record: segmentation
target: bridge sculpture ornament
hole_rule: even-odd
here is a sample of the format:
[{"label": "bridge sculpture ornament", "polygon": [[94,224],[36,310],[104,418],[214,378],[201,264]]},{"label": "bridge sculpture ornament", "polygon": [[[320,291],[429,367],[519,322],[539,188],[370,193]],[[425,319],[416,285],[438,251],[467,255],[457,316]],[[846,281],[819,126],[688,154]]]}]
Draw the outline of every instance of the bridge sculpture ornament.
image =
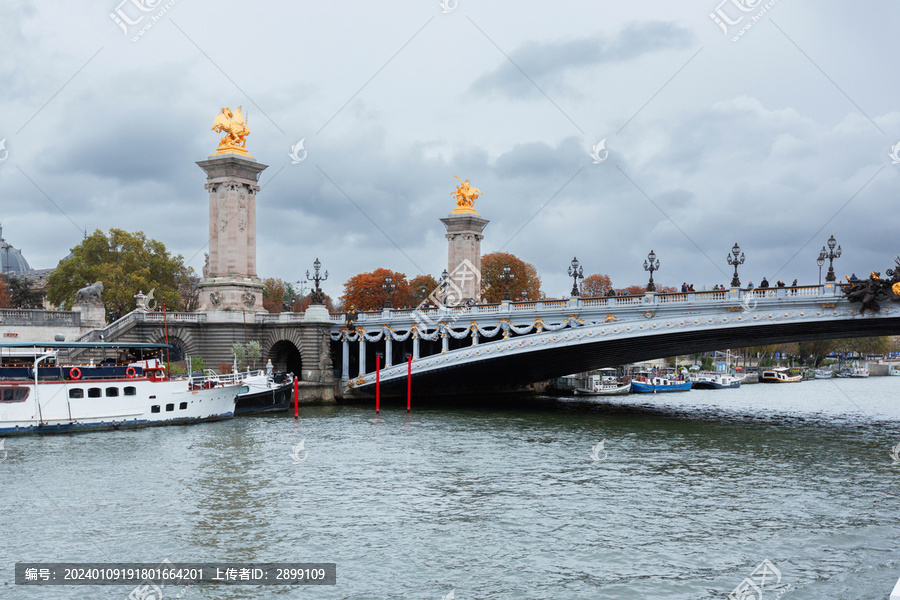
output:
[{"label": "bridge sculpture ornament", "polygon": [[457,207],[453,212],[456,213],[475,213],[474,206],[474,202],[482,193],[480,189],[470,186],[470,182],[468,179],[464,181],[459,177],[455,176],[461,182],[457,186],[455,192],[451,192],[450,195],[455,195]]},{"label": "bridge sculpture ornament", "polygon": [[218,133],[223,133],[227,134],[221,139],[216,152],[213,155],[229,153],[236,153],[244,155],[248,155],[245,148],[246,138],[250,131],[246,121],[245,117],[242,113],[242,106],[238,106],[234,111],[227,107],[223,107],[220,112],[215,118],[212,130]]},{"label": "bridge sculpture ornament", "polygon": [[102,301],[101,297],[104,287],[102,282],[95,282],[95,283],[80,289],[76,292],[75,299],[75,304],[81,305],[102,306]]},{"label": "bridge sculpture ornament", "polygon": [[843,290],[846,298],[852,302],[861,302],[860,314],[867,312],[878,313],[881,309],[879,302],[894,301],[900,300],[900,257],[896,257],[895,261],[896,265],[894,269],[887,269],[886,274],[891,279],[881,279],[880,272],[872,271],[868,279],[860,281],[853,281],[848,276],[847,280],[850,285]]}]

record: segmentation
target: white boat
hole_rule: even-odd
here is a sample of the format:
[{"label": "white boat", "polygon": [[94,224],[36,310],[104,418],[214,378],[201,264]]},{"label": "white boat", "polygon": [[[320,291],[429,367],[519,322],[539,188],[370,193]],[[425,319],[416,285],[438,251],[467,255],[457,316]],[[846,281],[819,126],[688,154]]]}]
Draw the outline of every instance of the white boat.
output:
[{"label": "white boat", "polygon": [[834,372],[829,369],[818,369],[814,371],[814,379],[830,379],[834,377]]},{"label": "white boat", "polygon": [[854,367],[852,368],[843,370],[841,373],[841,377],[856,378],[865,378],[869,377],[869,373],[867,367]]},{"label": "white boat", "polygon": [[199,383],[211,382],[215,385],[240,385],[234,411],[236,415],[287,411],[291,406],[294,399],[294,378],[292,374],[278,373],[271,373],[261,370],[250,371],[227,374],[217,374],[209,369],[203,373],[197,373],[190,375],[194,384]]},{"label": "white boat", "polygon": [[738,388],[741,383],[741,378],[729,374],[716,372],[701,372],[688,375],[694,389],[729,389]]},{"label": "white boat", "polygon": [[760,374],[759,379],[760,383],[790,383],[801,382],[804,376],[800,375],[791,375],[789,369],[785,368],[773,368],[760,368]]},{"label": "white boat", "polygon": [[900,369],[893,367],[890,368],[889,375],[892,376],[900,376]]},{"label": "white boat", "polygon": [[623,383],[616,378],[616,369],[600,369],[598,374],[590,374],[579,377],[574,392],[577,395],[598,395],[603,396],[628,394],[631,390],[631,383]]},{"label": "white boat", "polygon": [[[172,347],[161,344],[132,344],[56,342],[0,343],[0,353],[6,348],[31,348],[35,351],[32,367],[0,365],[0,436],[26,434],[121,429],[174,424],[186,424],[232,418],[240,384],[222,385],[196,385],[188,378],[170,378],[158,358],[148,358]],[[56,362],[59,350],[82,348],[116,355],[114,365],[107,360],[100,364],[70,365],[63,366]],[[29,373],[22,378],[23,369]]]}]

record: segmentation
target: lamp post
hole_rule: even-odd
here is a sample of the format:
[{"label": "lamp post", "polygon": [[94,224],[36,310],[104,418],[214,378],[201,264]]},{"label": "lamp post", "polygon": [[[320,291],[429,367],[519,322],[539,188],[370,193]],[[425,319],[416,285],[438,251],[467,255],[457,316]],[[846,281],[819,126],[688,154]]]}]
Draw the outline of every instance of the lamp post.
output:
[{"label": "lamp post", "polygon": [[819,268],[819,286],[823,285],[822,284],[822,268],[824,264],[825,258],[825,251],[824,246],[818,257],[816,261]]},{"label": "lamp post", "polygon": [[653,279],[653,272],[659,269],[660,263],[656,256],[655,252],[652,249],[648,255],[648,260],[645,260],[643,266],[645,271],[649,271],[650,275],[649,281],[646,290],[649,292],[655,292],[655,285]]},{"label": "lamp post", "polygon": [[384,305],[384,308],[392,308],[391,297],[392,292],[396,286],[393,282],[392,277],[389,275],[385,277],[382,287],[386,293],[386,297]]},{"label": "lamp post", "polygon": [[327,270],[325,271],[324,276],[320,276],[320,271],[321,263],[317,257],[313,264],[314,268],[314,275],[311,279],[309,270],[306,271],[306,280],[314,283],[314,288],[310,295],[310,304],[325,304],[325,295],[320,288],[320,282],[327,280],[328,276]]},{"label": "lamp post", "polygon": [[727,263],[734,266],[734,275],[731,283],[731,287],[736,288],[740,287],[740,281],[738,275],[738,265],[745,263],[745,256],[736,242],[731,250],[731,254],[727,256]]},{"label": "lamp post", "polygon": [[578,283],[579,278],[584,279],[583,268],[575,256],[568,268],[568,275],[573,278],[573,286],[571,296],[575,297],[579,296]]},{"label": "lamp post", "polygon": [[447,282],[449,278],[449,274],[447,270],[448,269],[444,269],[440,277],[438,282],[439,286],[439,300],[441,304],[446,304],[446,292]]},{"label": "lamp post", "polygon": [[828,250],[826,254],[824,246],[821,254],[824,254],[824,258],[829,259],[829,268],[825,280],[827,282],[831,282],[836,281],[836,278],[833,267],[833,260],[840,257],[842,252],[839,244],[835,250],[836,241],[833,235],[832,235],[827,242]]},{"label": "lamp post", "polygon": [[500,276],[501,281],[504,282],[504,288],[503,301],[510,301],[511,299],[509,291],[509,282],[515,277],[511,272],[511,268],[507,265],[503,267],[502,272]]}]

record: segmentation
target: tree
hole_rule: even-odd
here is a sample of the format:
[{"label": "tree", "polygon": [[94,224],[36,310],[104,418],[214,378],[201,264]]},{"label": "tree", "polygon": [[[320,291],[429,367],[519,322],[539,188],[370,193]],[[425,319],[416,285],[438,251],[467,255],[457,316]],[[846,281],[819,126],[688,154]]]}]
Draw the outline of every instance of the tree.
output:
[{"label": "tree", "polygon": [[15,308],[22,309],[39,309],[43,306],[40,292],[34,289],[32,281],[23,277],[13,276],[8,278],[8,287],[9,305]]},{"label": "tree", "polygon": [[[411,303],[417,306],[429,298],[433,293],[435,298],[439,297],[438,289],[439,285],[437,280],[431,275],[416,275],[410,282]],[[423,287],[425,291],[422,291]]]},{"label": "tree", "polygon": [[5,282],[0,278],[0,308],[11,308],[11,301],[9,295],[7,286]]},{"label": "tree", "polygon": [[501,252],[494,252],[482,256],[481,267],[482,303],[498,303],[503,299],[505,285],[500,277],[505,266],[509,266],[513,278],[509,283],[509,295],[514,300],[519,300],[527,297],[528,300],[537,300],[542,298],[541,281],[536,269],[532,264],[524,262],[513,254]]},{"label": "tree", "polygon": [[888,335],[882,337],[850,338],[836,341],[834,351],[847,354],[858,354],[862,356],[871,355],[884,355],[891,351],[892,341]]},{"label": "tree", "polygon": [[366,311],[381,310],[385,305],[387,293],[382,286],[388,275],[392,278],[394,289],[391,293],[391,299],[393,307],[398,308],[410,306],[412,299],[410,287],[405,274],[381,268],[369,273],[361,273],[350,278],[344,285],[344,293],[341,297],[344,306],[348,309],[353,304],[357,310]]},{"label": "tree", "polygon": [[84,239],[79,245],[72,249],[72,257],[61,261],[47,282],[47,298],[50,303],[70,310],[77,290],[99,280],[104,286],[102,298],[107,312],[129,312],[135,308],[134,295],[141,291],[154,290],[154,297],[161,305],[164,301],[170,310],[184,310],[184,304],[178,288],[193,275],[193,271],[185,266],[181,255],[171,256],[163,243],[146,237],[143,232],[130,233],[123,230],[112,228],[107,236],[100,229]]},{"label": "tree", "polygon": [[814,367],[818,368],[824,358],[834,350],[837,344],[835,340],[817,340],[815,341],[801,342],[797,344],[797,352],[802,357],[811,359]]},{"label": "tree", "polygon": [[[625,288],[616,288],[617,295],[644,295],[646,292],[646,284],[644,285],[632,285]],[[671,294],[680,292],[680,289],[677,289],[671,286],[656,285],[656,290],[654,291],[658,294]]]},{"label": "tree", "polygon": [[263,280],[264,287],[263,292],[263,308],[270,313],[281,313],[285,308],[285,302],[289,305],[293,296],[293,289],[291,285],[279,278],[268,278]]},{"label": "tree", "polygon": [[581,282],[581,294],[585,297],[599,297],[606,296],[612,287],[611,279],[606,274],[595,274],[587,277]]},{"label": "tree", "polygon": [[195,275],[193,269],[189,268],[190,275],[182,282],[178,286],[178,291],[181,298],[181,307],[186,312],[191,312],[196,311],[199,307],[199,286],[200,278]]}]

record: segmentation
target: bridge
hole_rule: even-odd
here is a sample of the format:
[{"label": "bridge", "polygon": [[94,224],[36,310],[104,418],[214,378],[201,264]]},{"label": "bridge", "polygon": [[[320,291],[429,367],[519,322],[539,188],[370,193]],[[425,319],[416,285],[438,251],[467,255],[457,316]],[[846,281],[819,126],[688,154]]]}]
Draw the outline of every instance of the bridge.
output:
[{"label": "bridge", "polygon": [[819,286],[663,294],[649,293],[639,296],[517,302],[450,308],[425,308],[362,313],[350,328],[342,315],[331,315],[332,362],[339,368],[345,395],[368,395],[374,393],[376,353],[384,357],[379,374],[383,393],[405,393],[409,355],[414,389],[420,392],[487,390],[542,381],[568,374],[649,359],[723,349],[800,341],[900,334],[900,304],[888,303],[876,313],[860,313],[860,305],[843,297],[841,284],[829,283]]}]

